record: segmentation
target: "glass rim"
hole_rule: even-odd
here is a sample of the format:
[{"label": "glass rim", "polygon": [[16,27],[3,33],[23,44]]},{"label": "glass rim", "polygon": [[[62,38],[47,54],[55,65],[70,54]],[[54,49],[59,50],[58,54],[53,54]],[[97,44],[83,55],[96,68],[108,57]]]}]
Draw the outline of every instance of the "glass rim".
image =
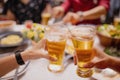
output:
[{"label": "glass rim", "polygon": [[97,25],[89,24],[79,24],[81,25],[76,25],[75,28],[80,28],[78,27],[83,28],[89,28],[96,29],[95,25],[96,26]]},{"label": "glass rim", "polygon": [[87,36],[94,37],[96,34],[96,27],[93,25],[85,25],[87,24],[83,25],[84,24],[81,25],[73,26],[69,32],[70,32],[72,38],[73,37],[78,38],[82,36]]},{"label": "glass rim", "polygon": [[87,29],[85,30],[89,29],[88,30],[90,29],[91,31],[96,33],[96,29],[98,29],[94,26],[96,25],[84,24],[79,24],[81,25],[76,25],[72,26],[72,28],[70,30],[71,34],[72,32],[72,31],[80,29]]}]

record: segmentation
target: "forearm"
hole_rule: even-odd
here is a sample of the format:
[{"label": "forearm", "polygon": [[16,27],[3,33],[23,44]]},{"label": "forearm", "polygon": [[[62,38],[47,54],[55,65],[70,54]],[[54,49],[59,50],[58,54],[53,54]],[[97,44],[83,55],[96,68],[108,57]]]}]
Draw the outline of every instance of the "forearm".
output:
[{"label": "forearm", "polygon": [[120,73],[120,59],[112,57],[111,59],[112,59],[111,63],[110,68]]},{"label": "forearm", "polygon": [[49,4],[48,3],[42,13],[51,13],[52,9],[51,5]]},{"label": "forearm", "polygon": [[9,55],[11,56],[5,57],[0,59],[0,77],[4,75],[17,67],[18,67],[18,65],[15,58],[15,55]]},{"label": "forearm", "polygon": [[[11,71],[19,66],[17,62],[14,54],[11,55],[6,57],[1,58],[0,61],[0,77]],[[26,56],[28,55],[22,54],[21,55],[24,61],[27,61],[28,59]]]},{"label": "forearm", "polygon": [[5,15],[0,15],[0,20],[8,20],[8,17]]},{"label": "forearm", "polygon": [[107,11],[106,11],[105,7],[101,6],[98,6],[90,10],[86,11],[83,12],[83,19],[86,20],[96,19],[100,18],[101,15],[105,15]]},{"label": "forearm", "polygon": [[9,10],[8,9],[7,14],[3,15],[0,15],[0,20],[16,20],[16,19],[13,13]]},{"label": "forearm", "polygon": [[0,15],[0,20],[15,20],[15,18],[10,15],[11,16],[5,15]]}]

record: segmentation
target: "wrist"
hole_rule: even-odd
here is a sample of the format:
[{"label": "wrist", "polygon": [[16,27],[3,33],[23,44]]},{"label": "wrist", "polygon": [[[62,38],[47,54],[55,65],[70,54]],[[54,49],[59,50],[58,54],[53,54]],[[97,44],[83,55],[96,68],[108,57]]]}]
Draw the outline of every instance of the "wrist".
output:
[{"label": "wrist", "polygon": [[22,51],[21,50],[17,50],[16,52],[15,50],[15,57],[18,64],[21,65],[25,64],[25,60],[24,62],[22,55],[21,54]]},{"label": "wrist", "polygon": [[30,56],[28,55],[29,51],[23,51],[25,52],[21,52],[21,56],[22,56],[24,62],[25,62],[30,59]]},{"label": "wrist", "polygon": [[120,59],[114,57],[110,57],[111,61],[110,62],[110,67],[108,68],[114,69],[112,70],[119,71],[120,73]]},{"label": "wrist", "polygon": [[79,17],[80,21],[83,21],[84,20],[84,16],[82,11],[78,11],[77,14]]}]

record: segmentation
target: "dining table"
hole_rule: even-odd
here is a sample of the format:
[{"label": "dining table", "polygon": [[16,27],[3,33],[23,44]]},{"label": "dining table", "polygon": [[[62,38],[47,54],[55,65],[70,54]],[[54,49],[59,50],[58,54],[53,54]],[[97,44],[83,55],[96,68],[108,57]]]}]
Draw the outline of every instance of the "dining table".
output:
[{"label": "dining table", "polygon": [[[76,73],[77,66],[75,65],[74,64],[73,58],[71,56],[73,55],[68,54],[70,53],[65,52],[66,56],[65,54],[64,66],[65,66],[63,71],[58,73],[54,73],[49,71],[48,68],[49,61],[45,59],[41,58],[43,59],[34,60],[30,60],[29,64],[24,73],[18,76],[16,77],[18,77],[17,80],[120,80],[120,74],[119,74],[116,72],[108,68],[103,70],[95,68],[93,68],[94,72],[94,73],[91,77],[87,78],[83,78],[78,76]],[[14,26],[14,31],[22,31],[23,28],[24,30],[25,26],[23,25],[16,25],[18,26]],[[99,46],[99,47],[103,49],[103,47],[99,42],[99,40],[97,36],[95,38],[95,42],[94,44]],[[110,76],[109,72],[110,73],[112,74],[113,73],[116,75]],[[67,59],[66,59],[67,57],[71,57]],[[13,80],[15,80],[14,78]]]}]

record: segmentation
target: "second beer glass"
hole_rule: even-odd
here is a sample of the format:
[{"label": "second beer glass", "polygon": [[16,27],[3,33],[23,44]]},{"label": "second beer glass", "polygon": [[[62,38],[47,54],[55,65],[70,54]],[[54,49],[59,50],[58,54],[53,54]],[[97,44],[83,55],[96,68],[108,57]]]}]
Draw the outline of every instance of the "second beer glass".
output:
[{"label": "second beer glass", "polygon": [[84,65],[89,62],[89,61],[93,59],[94,55],[92,52],[93,52],[92,50],[93,46],[95,33],[95,29],[94,26],[90,25],[79,25],[81,26],[77,26],[71,30],[72,41],[76,52],[77,64],[77,69],[76,74],[77,72],[78,76],[86,78],[84,77],[90,77],[93,73],[93,71],[89,68],[84,68]]},{"label": "second beer glass", "polygon": [[45,35],[45,36],[47,40],[47,47],[49,55],[57,59],[57,61],[50,61],[49,65],[48,66],[49,71],[54,72],[60,72],[64,69],[63,65],[64,51],[66,43],[66,38],[65,34],[66,34],[65,28],[62,27],[62,25],[54,25],[50,26],[47,30],[46,28]]}]

